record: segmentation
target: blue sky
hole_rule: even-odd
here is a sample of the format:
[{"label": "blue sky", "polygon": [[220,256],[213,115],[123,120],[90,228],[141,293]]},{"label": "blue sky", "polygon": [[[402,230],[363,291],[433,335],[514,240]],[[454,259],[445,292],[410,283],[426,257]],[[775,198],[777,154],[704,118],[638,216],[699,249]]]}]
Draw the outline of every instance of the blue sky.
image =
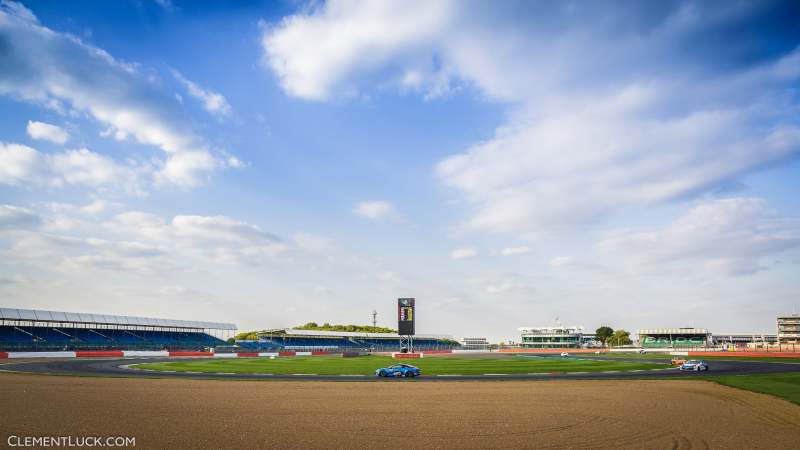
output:
[{"label": "blue sky", "polygon": [[793,2],[667,2],[634,6],[618,2],[295,2],[192,2],[143,0],[127,2],[1,2],[0,27],[0,291],[4,306],[236,322],[243,329],[289,326],[310,321],[366,323],[375,308],[382,324],[393,325],[393,298],[417,296],[420,332],[513,339],[519,326],[551,325],[557,316],[565,324],[633,328],[699,326],[718,332],[773,332],[775,316],[800,306],[799,98],[800,62],[800,8]]}]

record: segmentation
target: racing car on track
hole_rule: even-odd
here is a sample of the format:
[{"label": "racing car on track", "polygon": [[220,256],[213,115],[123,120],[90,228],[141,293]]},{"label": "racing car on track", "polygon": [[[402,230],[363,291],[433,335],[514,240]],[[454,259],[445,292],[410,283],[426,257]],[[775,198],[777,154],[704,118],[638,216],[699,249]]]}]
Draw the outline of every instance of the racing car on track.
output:
[{"label": "racing car on track", "polygon": [[705,361],[697,360],[689,360],[678,366],[679,370],[684,371],[708,371],[708,365]]},{"label": "racing car on track", "polygon": [[380,377],[415,377],[421,375],[421,370],[417,367],[406,364],[397,364],[384,368],[380,368],[376,370],[375,374]]}]

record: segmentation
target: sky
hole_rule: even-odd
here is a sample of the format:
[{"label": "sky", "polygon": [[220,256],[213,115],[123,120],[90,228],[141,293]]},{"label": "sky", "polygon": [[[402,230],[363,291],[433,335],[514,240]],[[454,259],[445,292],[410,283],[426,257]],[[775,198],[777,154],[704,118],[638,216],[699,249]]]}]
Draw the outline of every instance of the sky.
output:
[{"label": "sky", "polygon": [[45,2],[0,0],[0,306],[236,323],[241,330],[287,327],[310,322],[368,324],[375,309],[381,326],[396,326],[396,298],[417,298],[417,332],[514,340],[522,326],[579,325],[591,331],[604,324],[617,328],[704,327],[715,333],[775,333],[775,316],[800,311],[800,6],[792,1],[615,2],[359,1],[211,2],[160,0]]}]

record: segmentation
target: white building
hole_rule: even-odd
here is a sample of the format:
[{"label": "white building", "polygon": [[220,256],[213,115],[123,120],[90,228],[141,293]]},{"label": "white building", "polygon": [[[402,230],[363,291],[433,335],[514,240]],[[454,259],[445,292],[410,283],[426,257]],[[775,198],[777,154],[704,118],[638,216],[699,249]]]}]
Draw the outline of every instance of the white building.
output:
[{"label": "white building", "polygon": [[779,317],[777,319],[777,339],[780,344],[791,343],[800,343],[800,315],[795,315]]},{"label": "white building", "polygon": [[583,326],[560,326],[538,327],[522,327],[517,329],[521,334],[521,347],[526,348],[540,349],[561,348],[578,348],[582,347],[583,341]]},{"label": "white building", "polygon": [[488,350],[490,347],[490,345],[487,338],[483,337],[464,337],[460,342],[463,350]]}]

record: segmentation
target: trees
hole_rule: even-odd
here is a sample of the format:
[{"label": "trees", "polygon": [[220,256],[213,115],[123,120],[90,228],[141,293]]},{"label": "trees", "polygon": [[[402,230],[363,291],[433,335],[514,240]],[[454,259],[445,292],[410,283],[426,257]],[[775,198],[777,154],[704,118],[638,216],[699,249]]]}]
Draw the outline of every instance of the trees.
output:
[{"label": "trees", "polygon": [[604,347],[605,346],[609,338],[614,334],[614,330],[610,327],[605,325],[600,327],[596,331],[596,339],[602,343]]},{"label": "trees", "polygon": [[615,346],[628,345],[632,344],[632,340],[630,338],[630,333],[624,330],[620,329],[615,331],[609,339],[609,345]]},{"label": "trees", "polygon": [[257,332],[253,331],[249,331],[247,332],[243,332],[235,335],[235,340],[257,340],[258,336]]},{"label": "trees", "polygon": [[314,322],[310,322],[304,325],[294,327],[294,329],[305,330],[328,331],[362,332],[375,333],[396,333],[397,331],[391,328],[367,326],[363,325],[340,325],[336,324],[332,325],[326,322],[321,326]]}]

